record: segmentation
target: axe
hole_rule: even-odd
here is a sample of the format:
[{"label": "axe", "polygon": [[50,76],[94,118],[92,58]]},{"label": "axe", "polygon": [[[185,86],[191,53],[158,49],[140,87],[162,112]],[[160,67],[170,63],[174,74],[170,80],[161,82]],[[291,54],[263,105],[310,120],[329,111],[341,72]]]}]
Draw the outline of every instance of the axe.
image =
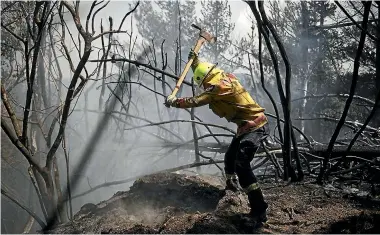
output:
[{"label": "axe", "polygon": [[[209,33],[202,29],[198,26],[194,24],[190,25],[200,31],[198,40],[193,50],[196,53],[198,53],[201,47],[206,41],[210,43],[214,43],[216,41],[216,37],[213,36]],[[171,94],[175,96],[177,93],[180,87],[190,68],[193,62],[194,58],[190,58],[185,67],[174,89]]]}]

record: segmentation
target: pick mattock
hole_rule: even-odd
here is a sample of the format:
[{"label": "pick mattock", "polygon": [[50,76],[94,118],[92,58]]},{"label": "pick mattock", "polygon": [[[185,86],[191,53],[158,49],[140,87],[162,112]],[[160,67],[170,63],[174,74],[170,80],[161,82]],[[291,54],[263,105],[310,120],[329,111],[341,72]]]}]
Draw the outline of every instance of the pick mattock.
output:
[{"label": "pick mattock", "polygon": [[[199,30],[200,30],[199,37],[195,46],[193,50],[196,53],[198,53],[202,45],[207,41],[210,43],[214,43],[216,41],[216,37],[213,36],[209,33],[202,29],[198,26],[194,24],[191,25],[191,26]],[[180,87],[190,68],[193,62],[194,58],[193,56],[192,58],[190,58],[185,67],[174,89],[171,94],[175,96],[177,93]]]}]

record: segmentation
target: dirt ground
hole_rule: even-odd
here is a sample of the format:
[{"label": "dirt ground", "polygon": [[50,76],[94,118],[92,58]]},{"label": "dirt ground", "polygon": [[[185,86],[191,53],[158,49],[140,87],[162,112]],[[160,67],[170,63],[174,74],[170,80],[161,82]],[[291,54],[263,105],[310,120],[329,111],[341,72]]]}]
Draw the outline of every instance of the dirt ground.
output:
[{"label": "dirt ground", "polygon": [[359,201],[334,188],[329,189],[309,182],[288,185],[284,184],[262,183],[261,186],[269,205],[268,214],[268,223],[262,228],[258,230],[253,230],[253,224],[245,214],[249,211],[248,203],[246,195],[240,192],[236,193],[224,190],[224,183],[221,178],[209,176],[193,176],[171,173],[164,173],[144,177],[136,181],[128,192],[117,192],[112,198],[96,205],[92,204],[85,204],[75,216],[73,221],[59,226],[48,233],[208,233],[229,233],[361,233],[380,233],[380,212],[378,204],[365,199]]}]

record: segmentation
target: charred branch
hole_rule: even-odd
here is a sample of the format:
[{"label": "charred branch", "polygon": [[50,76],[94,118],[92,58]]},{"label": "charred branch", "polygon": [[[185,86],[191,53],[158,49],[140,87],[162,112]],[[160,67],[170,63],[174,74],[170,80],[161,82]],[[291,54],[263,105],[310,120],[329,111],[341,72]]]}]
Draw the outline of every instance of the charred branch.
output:
[{"label": "charred branch", "polygon": [[3,84],[1,84],[1,97],[3,101],[3,103],[7,111],[12,123],[16,134],[18,139],[20,140],[22,136],[22,132],[20,126],[19,127],[19,122],[13,109],[9,102],[6,90],[5,89]]},{"label": "charred branch", "polygon": [[[345,27],[352,26],[359,26],[361,28],[360,24],[364,23],[362,22],[364,21],[355,21],[353,22],[346,23],[334,24],[322,25],[311,27],[310,26],[309,30],[315,30],[332,29]],[[368,23],[376,22],[380,19],[374,19],[372,20],[368,20]]]},{"label": "charred branch", "polygon": [[30,152],[28,148],[27,149],[16,136],[15,137],[11,130],[11,129],[7,123],[2,117],[1,120],[1,126],[3,130],[8,137],[11,141],[17,148],[25,157],[31,165],[37,169],[38,169],[39,172],[43,172],[43,169],[39,166],[38,162],[34,159]]},{"label": "charred branch", "polygon": [[366,33],[368,21],[369,12],[372,2],[364,2],[364,14],[362,26],[363,30],[362,30],[358,47],[357,52],[354,63],[354,68],[352,81],[348,99],[347,100],[343,112],[335,130],[331,138],[328,146],[327,153],[323,162],[323,164],[318,177],[318,183],[322,183],[324,176],[326,169],[327,171],[328,164],[333,147],[335,142],[344,123],[354,95],[358,78],[358,74],[360,65],[360,58],[363,50],[366,37]]},{"label": "charred branch", "polygon": [[176,122],[183,122],[194,123],[205,126],[213,127],[217,127],[227,131],[231,133],[235,134],[235,131],[232,130],[226,127],[218,125],[207,123],[197,121],[189,120],[181,120],[177,119],[179,120],[173,120],[160,122],[156,123],[148,124],[132,128],[128,128],[124,130],[131,130],[139,128],[141,128],[150,126],[161,125]]},{"label": "charred branch", "polygon": [[275,101],[273,97],[268,90],[265,85],[264,76],[264,72],[262,60],[262,31],[261,33],[262,28],[260,27],[258,27],[259,35],[259,62],[260,72],[261,84],[265,92],[269,98],[272,104],[275,111],[275,116],[277,123],[279,136],[281,143],[284,143],[282,130],[280,127],[280,120],[281,120],[277,106]]},{"label": "charred branch", "polygon": [[[293,99],[292,102],[298,101],[304,99],[311,99],[328,98],[333,98],[337,97],[342,98],[348,98],[349,96],[349,94],[322,94],[318,95],[310,95]],[[361,96],[355,95],[354,94],[353,98],[359,101],[363,101],[365,103],[369,105],[374,105],[375,103],[375,102],[367,98]]]},{"label": "charred branch", "polygon": [[[363,21],[361,21],[361,23],[363,25],[359,25],[359,23],[353,19],[353,18],[345,9],[339,2],[340,1],[334,1],[335,3],[342,11],[352,22],[354,25],[366,34],[367,34],[368,37],[375,41],[376,41],[380,40],[374,36],[367,31],[367,26],[369,21],[364,20],[365,12],[364,10]],[[369,9],[371,6],[370,4]],[[372,2],[369,3],[372,4]],[[365,27],[362,26],[366,25],[365,26]]]},{"label": "charred branch", "polygon": [[[111,63],[120,62],[127,62],[136,65],[137,67],[142,66],[155,71],[159,73],[163,74],[176,80],[179,80],[179,77],[170,73],[167,72],[145,63],[134,60],[129,59],[125,58],[111,58],[113,59],[95,60],[89,60],[89,62],[113,62]],[[189,86],[191,86],[191,83],[187,82],[188,81],[183,81],[183,83]]]},{"label": "charred branch", "polygon": [[13,202],[18,206],[24,210],[36,220],[39,225],[43,228],[45,227],[45,224],[42,219],[37,216],[34,212],[25,206],[20,203],[13,195],[11,195],[6,191],[5,191],[2,186],[1,190],[1,194],[5,196],[7,198]]}]

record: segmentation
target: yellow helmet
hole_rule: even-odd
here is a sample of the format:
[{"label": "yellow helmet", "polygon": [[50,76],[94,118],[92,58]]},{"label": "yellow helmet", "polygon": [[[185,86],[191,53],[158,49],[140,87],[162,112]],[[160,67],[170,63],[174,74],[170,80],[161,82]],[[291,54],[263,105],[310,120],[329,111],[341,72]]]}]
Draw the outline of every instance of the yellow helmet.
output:
[{"label": "yellow helmet", "polygon": [[214,74],[214,71],[213,71],[216,66],[216,63],[215,65],[211,63],[205,62],[200,62],[196,68],[195,67],[193,78],[194,82],[200,87],[207,76]]}]

